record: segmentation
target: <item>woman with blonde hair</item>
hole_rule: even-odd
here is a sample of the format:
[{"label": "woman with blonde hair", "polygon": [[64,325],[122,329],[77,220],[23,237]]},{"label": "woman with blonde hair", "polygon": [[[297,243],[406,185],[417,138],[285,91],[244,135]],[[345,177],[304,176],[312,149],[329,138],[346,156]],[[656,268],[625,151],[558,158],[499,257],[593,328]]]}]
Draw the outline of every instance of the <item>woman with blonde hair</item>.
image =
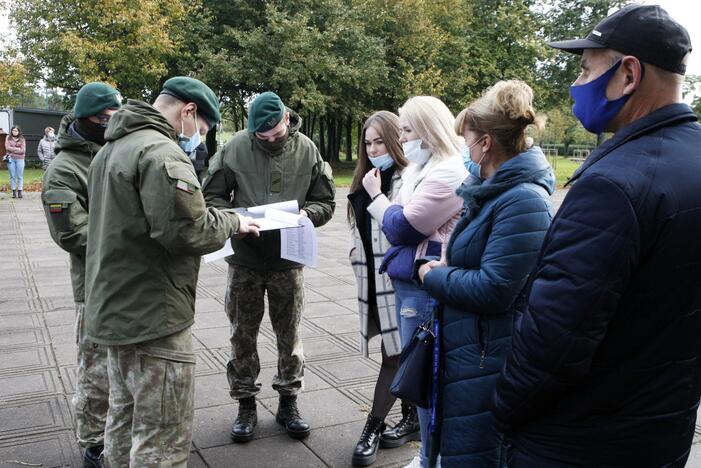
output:
[{"label": "woman with blonde hair", "polygon": [[[409,99],[399,110],[400,139],[404,153],[410,164],[402,173],[402,185],[396,197],[389,199],[380,191],[381,183],[379,176],[371,171],[364,176],[363,184],[372,201],[367,208],[373,218],[381,221],[381,227],[391,245],[385,254],[379,271],[388,273],[395,291],[397,317],[403,346],[407,344],[420,324],[431,317],[435,303],[425,291],[412,283],[412,272],[415,259],[430,255],[440,256],[462,209],[462,199],[456,195],[456,190],[468,174],[460,157],[460,139],[453,130],[454,116],[441,100],[430,96],[418,96]],[[412,462],[412,466],[425,465],[430,410],[418,409],[422,446],[419,456]]]},{"label": "woman with blonde hair", "polygon": [[526,149],[525,129],[538,122],[532,105],[533,93],[528,85],[520,81],[500,81],[459,114],[455,124],[456,132],[464,137],[468,169],[481,183],[462,186],[458,192],[465,203],[466,211],[454,229],[443,260],[421,259],[417,274],[426,291],[441,304],[441,348],[442,378],[439,388],[439,409],[436,434],[440,434],[439,448],[442,467],[501,467],[507,464],[502,434],[497,433],[488,405],[500,371],[510,349],[512,324],[529,275],[536,265],[538,253],[552,218],[552,208],[549,198],[554,190],[554,174],[540,148]]},{"label": "woman with blonde hair", "polygon": [[415,407],[402,403],[403,418],[394,428],[384,433],[385,426],[384,421],[396,399],[390,392],[390,386],[398,368],[401,349],[401,339],[397,322],[393,287],[387,275],[379,272],[382,259],[390,245],[380,228],[381,220],[374,219],[367,209],[372,200],[362,184],[363,179],[368,172],[378,174],[381,181],[380,192],[390,199],[397,194],[401,186],[401,174],[408,164],[399,141],[399,130],[398,117],[389,111],[379,111],[370,116],[363,126],[360,144],[358,161],[348,197],[348,220],[351,227],[353,246],[349,256],[357,279],[360,323],[360,343],[363,354],[368,357],[368,342],[373,336],[381,335],[381,366],[374,392],[372,407],[359,441],[353,453],[352,462],[354,466],[366,466],[375,462],[378,447],[397,447],[420,437]]},{"label": "woman with blonde hair", "polygon": [[56,140],[55,131],[52,127],[46,127],[44,131],[44,136],[40,141],[38,145],[37,152],[39,158],[42,162],[42,167],[45,171],[49,165],[54,158],[55,157],[54,148]]}]

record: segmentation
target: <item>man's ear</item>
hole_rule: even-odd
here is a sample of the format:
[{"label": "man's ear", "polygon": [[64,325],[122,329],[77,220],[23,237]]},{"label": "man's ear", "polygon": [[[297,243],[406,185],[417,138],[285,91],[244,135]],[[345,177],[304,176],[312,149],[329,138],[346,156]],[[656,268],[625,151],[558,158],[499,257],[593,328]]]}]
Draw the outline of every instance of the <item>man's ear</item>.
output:
[{"label": "man's ear", "polygon": [[631,56],[624,56],[620,68],[624,82],[623,94],[629,95],[639,88],[643,77],[643,65],[638,58]]},{"label": "man's ear", "polygon": [[492,147],[493,143],[493,140],[490,134],[485,134],[483,138],[484,140],[482,144],[482,148],[484,153],[488,152]]}]

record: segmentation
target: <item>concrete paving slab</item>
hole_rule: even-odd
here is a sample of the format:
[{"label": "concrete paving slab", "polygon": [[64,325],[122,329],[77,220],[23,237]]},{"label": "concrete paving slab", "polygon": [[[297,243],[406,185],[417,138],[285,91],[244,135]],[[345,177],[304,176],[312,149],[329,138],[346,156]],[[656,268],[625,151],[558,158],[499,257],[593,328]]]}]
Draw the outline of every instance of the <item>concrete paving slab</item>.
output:
[{"label": "concrete paving slab", "polygon": [[201,450],[200,454],[210,467],[233,467],[260,468],[285,467],[326,468],[325,464],[304,444],[285,435],[281,435],[254,441],[250,443],[224,446]]}]

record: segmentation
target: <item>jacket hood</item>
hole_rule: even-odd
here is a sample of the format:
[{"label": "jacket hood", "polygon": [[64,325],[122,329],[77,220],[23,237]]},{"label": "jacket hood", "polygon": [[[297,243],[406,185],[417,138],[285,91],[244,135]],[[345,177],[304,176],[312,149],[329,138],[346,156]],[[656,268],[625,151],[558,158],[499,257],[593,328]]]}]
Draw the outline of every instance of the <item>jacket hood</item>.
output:
[{"label": "jacket hood", "polygon": [[77,138],[69,130],[69,128],[76,118],[72,112],[63,117],[60,124],[56,142],[54,147],[54,151],[57,155],[61,151],[65,150],[79,152],[88,154],[92,156],[98,152],[101,147],[99,144],[82,138]]},{"label": "jacket hood", "polygon": [[147,103],[136,100],[128,100],[127,104],[123,106],[111,117],[109,125],[105,133],[105,138],[108,142],[116,140],[134,132],[148,129],[157,131],[177,142],[177,136],[176,131],[164,116],[152,106]]},{"label": "jacket hood", "polygon": [[495,175],[480,184],[462,185],[456,193],[464,199],[468,207],[481,206],[487,201],[516,186],[523,183],[531,183],[541,186],[551,195],[555,192],[555,176],[550,165],[540,147],[535,146],[526,151],[519,154],[502,164]]}]

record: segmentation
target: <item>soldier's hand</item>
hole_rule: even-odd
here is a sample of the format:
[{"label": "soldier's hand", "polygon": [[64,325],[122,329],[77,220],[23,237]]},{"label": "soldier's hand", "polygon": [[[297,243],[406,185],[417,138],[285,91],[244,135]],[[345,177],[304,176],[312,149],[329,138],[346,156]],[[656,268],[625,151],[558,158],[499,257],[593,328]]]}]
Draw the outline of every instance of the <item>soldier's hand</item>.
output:
[{"label": "soldier's hand", "polygon": [[238,240],[242,238],[249,234],[253,234],[254,236],[259,237],[260,236],[259,229],[259,223],[255,219],[237,214],[239,221],[239,227],[235,236]]}]

